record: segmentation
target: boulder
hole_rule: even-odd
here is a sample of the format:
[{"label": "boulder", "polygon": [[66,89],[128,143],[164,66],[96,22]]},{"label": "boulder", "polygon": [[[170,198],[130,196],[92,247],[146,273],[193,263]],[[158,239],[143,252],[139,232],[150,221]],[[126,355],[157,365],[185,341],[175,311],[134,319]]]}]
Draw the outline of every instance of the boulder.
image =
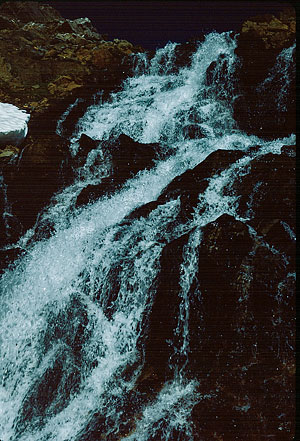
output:
[{"label": "boulder", "polygon": [[184,43],[178,44],[175,48],[174,52],[175,56],[174,65],[176,72],[181,68],[184,67],[189,67],[191,64],[193,55],[196,51],[199,45],[199,43],[203,42],[205,38],[205,34],[202,33],[190,39]]},{"label": "boulder", "polygon": [[205,137],[200,126],[196,124],[189,124],[183,128],[183,133],[185,138],[192,139],[199,139]]},{"label": "boulder", "polygon": [[110,140],[103,144],[103,149],[106,150],[110,158],[111,162],[112,171],[109,177],[102,179],[101,184],[89,185],[83,189],[77,198],[76,206],[84,205],[116,190],[128,179],[140,171],[152,166],[158,150],[157,144],[143,144],[135,141],[125,134],[121,134],[116,141]]},{"label": "boulder", "polygon": [[81,157],[86,157],[90,151],[98,147],[100,141],[99,140],[95,140],[91,138],[87,135],[86,134],[82,134],[80,137],[79,142],[79,146],[77,154],[78,155]]}]

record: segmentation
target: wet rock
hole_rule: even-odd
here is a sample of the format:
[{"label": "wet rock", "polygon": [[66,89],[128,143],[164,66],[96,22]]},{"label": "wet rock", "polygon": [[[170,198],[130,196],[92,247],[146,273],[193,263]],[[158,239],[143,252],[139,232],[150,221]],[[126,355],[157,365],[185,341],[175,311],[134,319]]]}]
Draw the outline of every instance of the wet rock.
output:
[{"label": "wet rock", "polygon": [[244,156],[244,152],[236,150],[222,150],[220,149],[210,154],[203,162],[194,168],[189,170],[177,177],[167,186],[159,197],[157,202],[161,203],[171,199],[176,199],[179,195],[181,199],[182,209],[181,216],[190,216],[193,209],[197,203],[199,194],[205,191],[209,183],[209,179],[214,175],[220,173],[231,164]]},{"label": "wet rock", "polygon": [[204,161],[194,168],[188,170],[181,175],[175,178],[163,191],[156,201],[153,201],[136,209],[127,216],[126,219],[131,220],[140,217],[146,217],[155,209],[159,206],[170,200],[179,197],[181,198],[181,208],[180,217],[185,219],[191,215],[193,209],[197,203],[199,194],[205,191],[209,183],[209,179],[216,173],[220,173],[231,164],[244,156],[242,151],[217,150],[209,155]]},{"label": "wet rock", "polygon": [[[31,389],[27,393],[21,406],[21,410],[15,424],[18,431],[22,432],[26,431],[26,426],[30,424],[33,420],[43,425],[47,416],[50,414],[54,415],[59,412],[67,405],[70,395],[78,390],[80,384],[81,376],[80,369],[84,355],[83,346],[90,335],[86,327],[88,322],[86,311],[80,300],[74,296],[64,310],[55,311],[55,307],[48,311],[47,326],[40,335],[40,343],[41,351],[39,355],[41,362],[47,354],[50,357],[48,365],[37,378],[35,383]],[[56,352],[52,350],[56,346]]]},{"label": "wet rock", "polygon": [[281,151],[282,153],[287,155],[291,157],[296,157],[296,145],[284,145],[283,147],[282,145]]},{"label": "wet rock", "polygon": [[204,41],[205,37],[205,35],[204,34],[200,34],[190,39],[187,42],[183,43],[177,45],[174,52],[175,54],[174,66],[176,67],[176,70],[185,66],[186,67],[190,66],[191,64],[193,54],[195,53],[200,43]]},{"label": "wet rock", "polygon": [[152,165],[157,153],[158,149],[158,145],[154,143],[150,144],[143,144],[135,141],[125,134],[121,134],[115,144],[111,149],[112,161],[112,165],[114,170],[121,175],[125,175],[129,174],[133,176],[139,171],[146,168],[150,167]]},{"label": "wet rock", "polygon": [[224,54],[220,54],[217,60],[212,62],[208,68],[207,67],[206,76],[206,82],[207,86],[210,86],[219,82],[223,83],[221,84],[226,84],[226,76],[228,73],[228,64],[226,58]]},{"label": "wet rock", "polygon": [[152,201],[139,207],[131,212],[124,220],[124,221],[128,220],[137,219],[141,217],[146,217],[154,210],[158,207],[159,203],[156,201]]},{"label": "wet rock", "polygon": [[177,325],[179,311],[180,297],[178,296],[180,289],[180,266],[182,262],[182,254],[184,245],[187,243],[189,234],[186,234],[165,246],[160,261],[160,271],[158,276],[154,282],[155,296],[146,333],[145,352],[145,361],[142,373],[137,381],[137,390],[142,393],[153,393],[153,390],[159,390],[163,383],[171,374],[169,370],[168,363],[174,350],[170,342],[174,340],[174,331]]},{"label": "wet rock", "polygon": [[74,368],[74,362],[69,351],[64,350],[55,360],[52,366],[47,368],[36,382],[33,387],[24,399],[21,411],[15,423],[17,433],[22,433],[26,432],[26,427],[30,425],[33,421],[41,426],[46,423],[46,419],[49,413],[55,414],[61,411],[67,404],[70,394],[76,392],[78,389],[80,378],[80,373],[78,369]]},{"label": "wet rock", "polygon": [[[243,259],[247,257],[253,246],[253,241],[246,225],[230,216],[225,214],[203,228],[203,236],[199,250],[199,267],[195,287],[191,299],[192,304],[190,321],[191,331],[190,345],[191,349],[190,364],[192,370],[199,370],[199,376],[209,373],[211,369],[219,369],[220,364],[235,363],[230,354],[236,350],[236,331],[234,323],[240,316],[239,292],[233,287],[240,270]],[[215,354],[219,354],[218,359]]]},{"label": "wet rock", "polygon": [[295,231],[291,228],[289,224],[284,221],[277,219],[270,220],[264,219],[255,222],[254,220],[253,224],[255,229],[259,235],[262,235],[265,241],[278,252],[282,253],[288,261],[292,271],[293,271],[295,266],[296,250],[296,236]]},{"label": "wet rock", "polygon": [[11,207],[12,215],[16,217],[21,224],[23,232],[32,227],[40,210],[49,202],[52,195],[64,184],[69,181],[68,168],[68,163],[69,153],[65,142],[59,135],[41,135],[38,140],[34,140],[30,135],[22,145],[22,149],[17,160],[17,166],[14,164],[8,164],[3,170],[4,180],[7,186],[7,197]]},{"label": "wet rock", "polygon": [[96,185],[89,185],[83,189],[77,198],[76,206],[80,206],[86,204],[114,191],[129,178],[132,177],[141,170],[151,167],[156,156],[158,148],[156,144],[145,144],[139,143],[131,139],[129,136],[123,134],[115,141],[109,141],[109,155],[111,156],[112,172],[110,177],[102,179],[101,183]]},{"label": "wet rock", "polygon": [[[293,268],[288,267],[282,254],[270,249],[266,241],[275,238],[279,221],[274,220],[272,225],[261,227],[260,236],[254,235],[246,224],[226,214],[202,228],[202,239],[198,249],[199,262],[198,271],[189,291],[190,304],[189,317],[190,347],[188,375],[199,380],[198,392],[203,397],[194,408],[192,414],[194,437],[210,440],[232,438],[256,441],[262,436],[276,436],[278,432],[278,423],[280,419],[282,440],[288,440],[293,428],[294,367],[295,363],[293,349],[295,342],[295,293]],[[177,325],[179,306],[179,282],[183,248],[190,236],[186,234],[167,245],[164,249],[160,260],[161,270],[153,287],[156,293],[151,312],[145,349],[145,364],[137,383],[136,392],[147,397],[155,395],[169,375],[168,363],[174,350],[168,342],[174,341],[174,331]]]},{"label": "wet rock", "polygon": [[295,159],[284,154],[276,155],[271,153],[258,157],[251,162],[251,172],[243,177],[236,185],[238,193],[241,195],[238,212],[243,216],[247,216],[249,209],[255,221],[262,219],[279,219],[286,222],[294,229],[295,225]]},{"label": "wet rock", "polygon": [[81,156],[86,157],[89,152],[94,149],[97,148],[100,141],[99,140],[95,140],[91,138],[87,135],[86,134],[82,134],[79,140],[79,145],[78,154]]},{"label": "wet rock", "polygon": [[189,124],[183,128],[183,133],[186,138],[193,139],[197,139],[205,137],[201,129],[201,127],[196,124]]},{"label": "wet rock", "polygon": [[11,248],[9,249],[0,249],[0,274],[8,267],[19,257],[25,252],[20,248]]},{"label": "wet rock", "polygon": [[79,207],[95,201],[106,195],[109,196],[112,192],[118,188],[119,182],[112,182],[111,178],[103,178],[100,184],[90,184],[83,189],[78,196],[76,200],[76,207]]}]

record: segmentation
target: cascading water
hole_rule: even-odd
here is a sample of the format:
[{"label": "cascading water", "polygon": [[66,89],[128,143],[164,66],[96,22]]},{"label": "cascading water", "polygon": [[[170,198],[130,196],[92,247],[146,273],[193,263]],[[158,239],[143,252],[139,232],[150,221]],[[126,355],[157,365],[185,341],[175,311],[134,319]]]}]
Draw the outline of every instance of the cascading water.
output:
[{"label": "cascading water", "polygon": [[[170,43],[149,61],[144,54],[137,56],[134,76],[126,80],[121,91],[112,95],[107,103],[91,105],[79,122],[71,140],[71,154],[76,157],[79,138],[83,133],[99,141],[98,147],[90,152],[78,173],[76,182],[55,196],[53,204],[39,217],[44,222],[51,221],[54,231],[50,238],[32,243],[33,231],[29,231],[18,243],[28,252],[1,279],[1,342],[0,437],[2,441],[79,441],[100,439],[137,441],[164,440],[193,440],[190,417],[194,404],[204,399],[197,391],[197,381],[186,374],[189,357],[189,292],[195,277],[198,263],[197,248],[201,242],[202,228],[225,213],[246,221],[237,215],[238,194],[225,192],[239,176],[247,174],[250,159],[265,153],[279,153],[283,144],[293,142],[293,137],[266,142],[254,136],[248,136],[238,130],[232,117],[232,108],[235,61],[234,51],[236,43],[228,34],[211,33],[199,46],[192,58],[191,66],[173,71],[175,44]],[[160,259],[165,245],[189,232],[180,269],[179,309],[169,365],[171,376],[152,400],[132,400],[136,382],[143,369],[145,331],[155,296],[155,281],[160,271]],[[151,170],[143,170],[129,180],[116,192],[82,208],[74,209],[74,203],[81,190],[89,184],[100,183],[109,170],[92,167],[102,151],[102,144],[124,133],[140,143],[160,143],[161,155]],[[210,178],[206,190],[201,194],[190,218],[182,223],[178,222],[181,206],[180,197],[161,203],[149,214],[126,222],[127,217],[134,209],[155,200],[173,179],[199,164],[219,148],[226,150],[240,150],[246,154],[220,173]],[[190,137],[186,128],[195,125],[201,136]],[[247,154],[248,148],[259,143],[261,150]],[[206,74],[213,62],[215,66],[209,83]],[[57,129],[63,130],[63,117]]]}]

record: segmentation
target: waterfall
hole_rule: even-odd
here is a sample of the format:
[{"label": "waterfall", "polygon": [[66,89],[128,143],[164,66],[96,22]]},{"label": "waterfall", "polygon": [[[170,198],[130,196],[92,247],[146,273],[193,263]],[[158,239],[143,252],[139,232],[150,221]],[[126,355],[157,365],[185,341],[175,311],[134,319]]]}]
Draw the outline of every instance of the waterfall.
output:
[{"label": "waterfall", "polygon": [[[51,237],[32,242],[35,229],[28,231],[18,243],[27,253],[18,259],[13,268],[7,269],[0,280],[1,359],[0,418],[0,437],[2,441],[78,441],[102,439],[130,441],[171,440],[192,441],[191,413],[195,404],[210,398],[197,392],[199,382],[188,373],[189,357],[189,320],[191,288],[199,265],[197,253],[205,226],[225,213],[245,222],[249,219],[238,213],[239,196],[232,185],[238,178],[250,174],[250,161],[266,153],[280,154],[282,145],[292,143],[295,137],[268,141],[244,134],[238,129],[232,115],[232,103],[234,99],[235,39],[228,33],[210,33],[197,48],[188,67],[174,69],[176,44],[170,42],[150,59],[144,54],[136,55],[134,76],[125,81],[121,90],[112,94],[106,102],[92,104],[78,122],[70,141],[71,154],[76,158],[80,136],[84,134],[99,142],[79,168],[74,183],[54,196],[51,204],[40,216],[40,221],[54,226]],[[187,234],[179,269],[178,313],[174,330],[174,339],[170,342],[169,377],[152,399],[134,399],[134,392],[139,377],[143,371],[146,331],[156,293],[156,281],[160,274],[161,257],[165,247]],[[152,168],[142,170],[113,193],[77,209],[74,204],[81,190],[91,184],[99,184],[109,173],[109,168],[95,166],[97,159],[104,157],[104,144],[117,139],[122,133],[141,143],[158,143],[160,150]],[[179,196],[160,202],[148,215],[129,218],[134,210],[156,200],[174,179],[197,166],[218,149],[242,152],[241,156],[222,171],[207,178],[207,187],[198,197],[190,217],[181,221],[181,201]],[[71,107],[58,122],[58,131],[63,134],[63,123]],[[249,146],[261,145],[259,150],[250,152]]]}]

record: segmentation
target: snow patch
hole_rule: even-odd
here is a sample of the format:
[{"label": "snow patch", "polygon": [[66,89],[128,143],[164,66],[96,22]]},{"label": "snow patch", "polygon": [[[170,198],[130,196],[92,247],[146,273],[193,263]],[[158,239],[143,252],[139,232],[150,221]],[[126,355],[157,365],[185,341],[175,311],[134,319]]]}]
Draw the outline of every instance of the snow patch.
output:
[{"label": "snow patch", "polygon": [[26,112],[11,104],[5,103],[0,103],[0,146],[8,144],[16,145],[20,144],[27,134],[28,130],[27,123],[30,119],[30,115],[26,113]]}]

